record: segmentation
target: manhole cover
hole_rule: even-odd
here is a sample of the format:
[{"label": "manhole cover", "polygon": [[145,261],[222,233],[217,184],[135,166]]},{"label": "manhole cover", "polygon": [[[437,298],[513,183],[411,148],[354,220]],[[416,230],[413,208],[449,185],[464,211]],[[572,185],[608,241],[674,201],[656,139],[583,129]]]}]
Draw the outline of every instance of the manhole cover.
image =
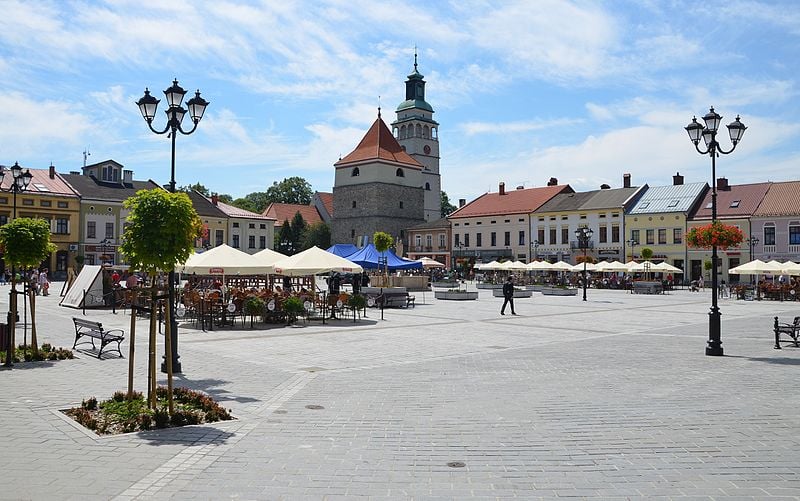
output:
[{"label": "manhole cover", "polygon": [[279,414],[287,414],[287,411],[285,410],[276,410],[272,413]]},{"label": "manhole cover", "polygon": [[307,405],[305,406],[307,409],[314,410],[319,410],[324,409],[324,407],[320,405]]},{"label": "manhole cover", "polygon": [[453,468],[462,468],[466,466],[465,462],[459,461],[453,461],[447,463],[447,466]]}]

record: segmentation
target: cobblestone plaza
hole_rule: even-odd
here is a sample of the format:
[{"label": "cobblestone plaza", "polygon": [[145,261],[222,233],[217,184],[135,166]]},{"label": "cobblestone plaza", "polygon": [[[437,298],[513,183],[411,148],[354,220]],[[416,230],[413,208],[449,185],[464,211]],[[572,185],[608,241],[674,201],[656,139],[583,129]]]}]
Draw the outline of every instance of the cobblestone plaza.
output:
[{"label": "cobblestone plaza", "polygon": [[[705,357],[710,292],[641,296],[618,291],[590,290],[587,303],[576,297],[543,297],[516,300],[517,317],[498,315],[502,300],[483,290],[478,301],[436,301],[431,293],[417,293],[416,308],[367,312],[367,318],[251,329],[239,327],[203,332],[186,325],[180,330],[182,371],[175,384],[208,392],[236,415],[235,421],[98,438],[58,412],[94,395],[101,400],[126,387],[128,338],[123,344],[124,360],[110,355],[101,360],[79,351],[75,360],[15,365],[13,370],[0,371],[1,499],[531,499],[564,497],[618,499],[800,498],[800,435],[798,429],[800,348],[773,349],[773,316],[788,320],[800,313],[797,302],[721,300],[724,357]],[[37,298],[38,341],[71,348],[74,335],[71,319],[82,312],[58,306],[58,295]],[[135,387],[142,391],[146,385],[146,320],[137,325]],[[129,332],[129,312],[87,311],[86,317]],[[8,287],[0,290],[0,309],[7,311]]]}]

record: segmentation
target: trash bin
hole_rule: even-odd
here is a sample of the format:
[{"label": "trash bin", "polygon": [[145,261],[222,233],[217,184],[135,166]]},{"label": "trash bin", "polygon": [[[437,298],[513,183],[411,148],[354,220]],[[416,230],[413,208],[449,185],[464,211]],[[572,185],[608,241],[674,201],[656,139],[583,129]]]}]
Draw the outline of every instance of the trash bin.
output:
[{"label": "trash bin", "polygon": [[8,341],[7,337],[8,329],[8,325],[5,323],[0,323],[0,350],[6,351],[8,347]]}]

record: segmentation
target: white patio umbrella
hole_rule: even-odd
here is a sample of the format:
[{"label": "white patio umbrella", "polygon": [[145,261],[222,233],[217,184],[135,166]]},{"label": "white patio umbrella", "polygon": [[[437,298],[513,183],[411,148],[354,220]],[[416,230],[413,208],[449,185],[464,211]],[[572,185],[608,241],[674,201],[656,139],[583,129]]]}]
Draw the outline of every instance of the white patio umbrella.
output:
[{"label": "white patio umbrella", "polygon": [[629,271],[628,266],[625,264],[618,261],[614,261],[610,262],[604,262],[596,264],[595,271],[608,272],[625,272]]},{"label": "white patio umbrella", "polygon": [[275,251],[271,249],[266,248],[252,255],[265,265],[271,265],[277,261],[286,258],[287,256],[279,252]]},{"label": "white patio umbrella", "polygon": [[593,263],[581,263],[571,266],[571,267],[569,271],[574,272],[583,272],[584,270],[589,271],[595,271],[595,264]]},{"label": "white patio umbrella", "polygon": [[665,262],[661,262],[651,267],[651,271],[654,270],[663,272],[678,273],[683,273],[682,270],[670,264]]},{"label": "white patio umbrella", "polygon": [[563,261],[559,261],[557,262],[552,264],[550,270],[557,271],[569,271],[572,267],[572,265]]},{"label": "white patio umbrella", "polygon": [[261,262],[258,258],[224,244],[199,254],[192,254],[183,265],[176,266],[176,271],[188,274],[195,273],[199,275],[252,275],[265,274],[271,272],[271,267]]},{"label": "white patio umbrella", "polygon": [[655,269],[655,264],[649,261],[644,261],[644,262],[633,265],[628,268],[630,272],[657,272],[662,270]]},{"label": "white patio umbrella", "polygon": [[789,261],[783,264],[782,273],[789,275],[800,275],[800,264],[792,262],[793,261]]},{"label": "white patio umbrella", "polygon": [[417,260],[419,262],[423,264],[423,268],[442,268],[446,266],[444,264],[437,261],[426,256],[425,256]]},{"label": "white patio umbrella", "polygon": [[546,261],[533,261],[526,266],[529,271],[544,271],[553,269],[552,264]]},{"label": "white patio umbrella", "polygon": [[757,259],[746,263],[745,263],[727,271],[731,274],[739,274],[754,275],[780,273],[781,270],[779,262],[777,265],[763,262],[763,261]]},{"label": "white patio umbrella", "polygon": [[306,276],[326,273],[334,271],[341,272],[361,273],[364,270],[361,266],[346,259],[326,251],[315,246],[306,250],[278,261],[272,265],[272,273],[288,276]]},{"label": "white patio umbrella", "polygon": [[528,269],[526,264],[519,261],[507,261],[499,265],[501,270],[506,271],[527,271]]},{"label": "white patio umbrella", "polygon": [[482,264],[479,269],[483,271],[495,271],[500,270],[502,269],[501,265],[502,264],[495,260],[488,263]]}]

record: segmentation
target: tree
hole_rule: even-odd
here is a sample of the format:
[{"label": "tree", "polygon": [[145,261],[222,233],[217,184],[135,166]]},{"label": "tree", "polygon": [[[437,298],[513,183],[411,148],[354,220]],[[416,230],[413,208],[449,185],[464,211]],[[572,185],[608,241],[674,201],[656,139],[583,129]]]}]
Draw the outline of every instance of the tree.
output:
[{"label": "tree", "polygon": [[267,192],[254,192],[243,197],[231,201],[230,204],[236,207],[260,214],[267,208],[270,203]]},{"label": "tree", "polygon": [[441,193],[441,217],[445,217],[455,211],[457,207],[451,204],[448,195],[443,190]]},{"label": "tree", "polygon": [[[171,284],[176,263],[183,263],[193,253],[195,240],[202,232],[202,222],[194,208],[190,199],[186,193],[171,193],[158,189],[141,190],[124,202],[124,207],[129,210],[121,250],[126,256],[132,268],[147,272],[151,277],[151,294],[152,304],[156,305],[155,276],[158,271],[170,271],[169,278]],[[151,315],[150,332],[149,386],[148,391],[150,405],[154,407],[156,403],[155,350],[156,337],[154,315]],[[165,357],[167,369],[169,412],[173,412],[172,387],[172,318],[166,322],[167,330],[165,337]],[[132,398],[132,373],[129,373],[128,398]],[[131,351],[131,361],[129,367],[133,367],[133,351]],[[166,310],[172,314],[172,304]],[[170,303],[174,303],[174,298],[170,296]],[[134,346],[133,333],[130,342]]]},{"label": "tree", "polygon": [[287,178],[279,182],[273,182],[266,192],[269,202],[274,203],[280,203],[310,205],[313,195],[313,191],[310,184],[303,178],[295,176]]},{"label": "tree", "polygon": [[297,211],[294,216],[290,225],[291,233],[291,240],[293,244],[293,248],[299,251],[307,225],[301,214]]},{"label": "tree", "polygon": [[329,225],[322,221],[309,225],[306,229],[302,243],[302,249],[307,249],[316,246],[323,249],[328,249],[331,245],[331,231]]},{"label": "tree", "polygon": [[[198,182],[198,183],[178,187],[177,191],[188,193],[196,191],[206,197],[211,197],[212,193],[209,189],[202,184]],[[226,194],[217,194],[219,201],[229,204],[233,201],[233,196]]]},{"label": "tree", "polygon": [[279,252],[288,255],[294,254],[294,250],[292,240],[292,230],[288,220],[284,220],[284,221],[280,228],[279,232],[275,236],[275,249]]},{"label": "tree", "polygon": [[653,255],[653,250],[650,248],[646,247],[641,250],[641,255],[642,259],[647,260],[651,259]]},{"label": "tree", "polygon": [[[383,254],[392,246],[394,242],[394,238],[389,234],[384,232],[378,231],[373,234],[373,240],[376,250],[382,254]],[[388,274],[388,262],[385,262],[385,273]]]},{"label": "tree", "polygon": [[[35,267],[57,250],[56,246],[50,242],[50,225],[45,219],[17,218],[0,227],[0,245],[4,249],[4,262],[20,269]],[[10,320],[8,332],[11,338],[10,347],[7,353],[7,361],[13,361],[15,321],[15,315],[9,315]],[[32,328],[31,343],[34,357],[38,356],[38,341],[36,336],[34,311],[32,302]],[[16,276],[12,273],[12,289],[10,311],[16,312],[17,297],[15,293],[16,287]]]}]

